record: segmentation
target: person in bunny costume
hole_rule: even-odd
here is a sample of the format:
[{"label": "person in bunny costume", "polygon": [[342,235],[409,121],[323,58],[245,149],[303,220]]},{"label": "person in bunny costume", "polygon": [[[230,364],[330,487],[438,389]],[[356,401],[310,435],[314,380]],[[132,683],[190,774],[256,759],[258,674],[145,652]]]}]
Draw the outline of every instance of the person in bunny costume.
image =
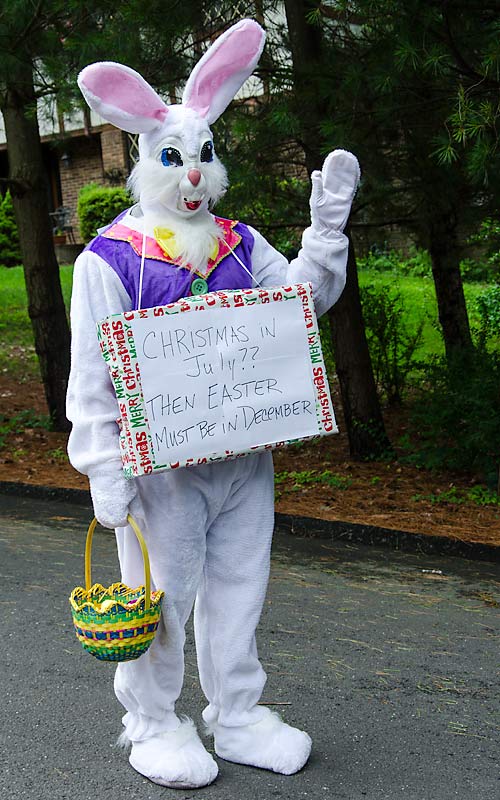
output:
[{"label": "person in bunny costume", "polygon": [[140,158],[129,181],[138,202],[90,242],[75,264],[72,306],[72,365],[66,409],[73,424],[68,453],[75,468],[88,475],[96,518],[105,526],[115,528],[123,582],[133,586],[143,583],[143,558],[127,521],[129,510],[142,526],[150,554],[152,582],[166,592],[162,620],[152,647],[140,659],[117,666],[114,691],[125,709],[123,741],[131,744],[129,760],[132,767],[155,783],[179,789],[209,785],[218,775],[218,765],[202,744],[192,721],[178,718],[174,709],[183,684],[184,627],[195,603],[195,633],[200,682],[208,703],[202,715],[220,758],[289,775],[301,769],[308,759],[312,741],[305,732],[291,727],[259,702],[267,678],[257,656],[255,633],[267,589],[274,510],[272,455],[267,451],[238,459],[126,479],[121,466],[117,421],[119,412],[109,375],[93,333],[96,322],[111,314],[173,302],[182,297],[211,291],[312,281],[317,315],[324,313],[338,298],[344,288],[348,243],[343,231],[360,175],[356,158],[346,151],[335,151],[326,158],[322,171],[312,173],[311,226],[305,230],[299,256],[289,264],[254,228],[213,216],[210,210],[227,186],[227,175],[215,152],[210,128],[255,68],[264,44],[264,32],[256,22],[244,19],[217,39],[191,73],[180,104],[168,106],[137,72],[111,61],[89,65],[79,76],[79,85],[90,107],[122,130],[139,134]]}]

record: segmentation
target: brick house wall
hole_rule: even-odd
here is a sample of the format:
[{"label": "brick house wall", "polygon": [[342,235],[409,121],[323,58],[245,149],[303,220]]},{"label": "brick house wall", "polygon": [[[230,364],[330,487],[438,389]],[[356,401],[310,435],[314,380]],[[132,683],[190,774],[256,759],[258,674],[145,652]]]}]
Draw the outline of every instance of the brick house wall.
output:
[{"label": "brick house wall", "polygon": [[98,133],[90,137],[80,137],[72,139],[68,144],[59,163],[59,171],[62,201],[62,206],[67,207],[71,212],[69,223],[73,229],[75,241],[81,241],[76,210],[78,193],[82,186],[90,182],[103,183],[103,176],[100,137]]},{"label": "brick house wall", "polygon": [[111,126],[103,126],[100,130],[92,132],[91,136],[73,135],[66,142],[59,163],[59,173],[62,201],[62,205],[70,210],[70,218],[69,223],[72,227],[75,240],[78,244],[82,241],[79,231],[77,208],[78,193],[83,186],[91,182],[106,186],[115,185],[123,186],[129,173],[128,160],[128,138],[123,132]]},{"label": "brick house wall", "polygon": [[101,131],[101,149],[104,178],[110,182],[118,182],[122,183],[128,175],[128,138],[126,134],[114,127],[109,126]]}]

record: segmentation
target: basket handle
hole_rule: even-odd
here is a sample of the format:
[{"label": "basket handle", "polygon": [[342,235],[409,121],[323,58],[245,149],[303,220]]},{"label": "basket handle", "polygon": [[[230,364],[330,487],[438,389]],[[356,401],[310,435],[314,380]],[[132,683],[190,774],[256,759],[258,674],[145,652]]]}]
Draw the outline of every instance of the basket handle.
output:
[{"label": "basket handle", "polygon": [[[145,611],[149,610],[150,606],[150,587],[151,583],[149,555],[145,541],[141,532],[136,522],[129,513],[127,520],[134,532],[140,545],[144,563],[145,602]],[[93,535],[97,524],[97,519],[94,517],[89,526],[86,539],[85,556],[85,574],[86,590],[89,591],[92,585],[91,576],[91,552]]]}]

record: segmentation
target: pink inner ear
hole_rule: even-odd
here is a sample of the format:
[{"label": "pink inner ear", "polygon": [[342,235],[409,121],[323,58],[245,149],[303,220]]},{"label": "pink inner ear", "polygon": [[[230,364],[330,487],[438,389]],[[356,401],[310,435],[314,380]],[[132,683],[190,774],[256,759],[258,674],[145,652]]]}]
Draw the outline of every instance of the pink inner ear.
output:
[{"label": "pink inner ear", "polygon": [[253,26],[244,27],[237,31],[224,42],[220,46],[202,67],[199,73],[195,78],[187,105],[205,116],[213,99],[220,87],[240,71],[247,70],[259,49],[262,41],[262,32],[259,27]]},{"label": "pink inner ear", "polygon": [[95,64],[87,69],[83,78],[84,84],[92,94],[100,99],[103,104],[114,106],[132,116],[140,116],[162,120],[168,114],[168,109],[151,87],[140,77],[114,66],[103,64]]}]

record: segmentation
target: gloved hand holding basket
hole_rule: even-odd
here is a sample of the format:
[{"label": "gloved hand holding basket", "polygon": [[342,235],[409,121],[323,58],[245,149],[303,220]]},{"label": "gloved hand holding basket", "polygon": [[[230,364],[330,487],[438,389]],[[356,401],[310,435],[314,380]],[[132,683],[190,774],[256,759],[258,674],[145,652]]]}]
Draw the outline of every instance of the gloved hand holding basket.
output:
[{"label": "gloved hand holding basket", "polygon": [[139,542],[143,556],[145,578],[144,585],[133,589],[122,583],[114,583],[108,589],[98,583],[91,585],[91,551],[93,534],[98,521],[93,519],[88,529],[85,554],[85,576],[86,588],[76,587],[69,598],[76,634],[84,649],[100,660],[120,662],[133,660],[145,653],[153,641],[161,615],[161,602],[164,595],[163,591],[151,591],[151,582],[149,558],[145,541],[135,520],[129,515],[128,520]]}]

